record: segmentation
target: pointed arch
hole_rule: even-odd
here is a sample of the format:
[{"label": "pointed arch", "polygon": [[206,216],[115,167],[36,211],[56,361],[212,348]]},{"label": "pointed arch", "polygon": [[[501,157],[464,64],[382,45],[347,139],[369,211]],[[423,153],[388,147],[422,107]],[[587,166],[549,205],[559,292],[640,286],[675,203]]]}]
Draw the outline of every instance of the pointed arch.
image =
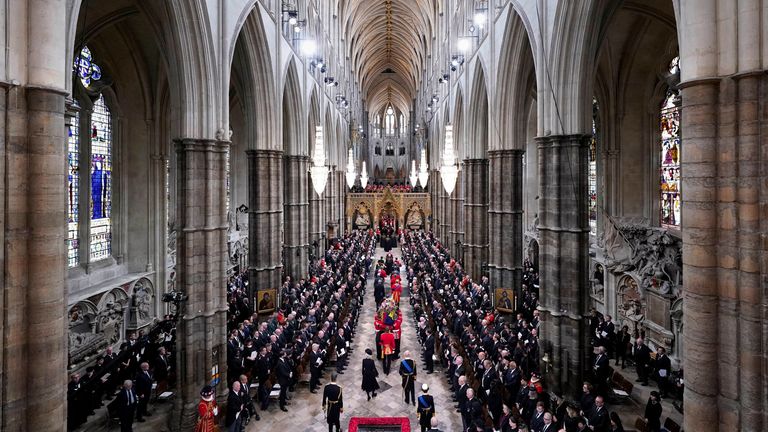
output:
[{"label": "pointed arch", "polygon": [[531,43],[533,39],[521,15],[514,8],[510,13],[502,44],[496,86],[500,90],[495,99],[496,124],[503,127],[497,127],[498,140],[491,140],[495,149],[515,149],[522,150],[526,148],[527,128],[531,104],[535,103],[536,79],[535,60]]},{"label": "pointed arch", "polygon": [[241,102],[246,121],[244,135],[249,149],[268,149],[279,145],[279,141],[274,138],[275,112],[266,104],[260,102],[264,100],[270,100],[274,85],[269,49],[259,8],[254,6],[245,19],[233,49],[232,60],[232,77],[231,82],[237,93]]},{"label": "pointed arch", "polygon": [[467,124],[467,138],[465,158],[472,158],[483,159],[487,158],[489,131],[488,110],[488,99],[485,75],[481,62],[477,61],[473,82],[472,97],[468,112],[469,116]]},{"label": "pointed arch", "polygon": [[457,160],[460,161],[465,157],[465,149],[464,147],[465,141],[463,133],[464,131],[464,123],[463,118],[464,110],[463,93],[461,87],[457,87],[457,90],[451,122],[450,122],[453,126],[453,133],[454,147],[457,156]]},{"label": "pointed arch", "polygon": [[301,138],[300,129],[301,119],[299,114],[303,112],[302,107],[301,94],[295,62],[291,60],[283,80],[282,99],[282,120],[283,142],[282,150],[289,155],[309,155],[310,148],[301,146]]}]

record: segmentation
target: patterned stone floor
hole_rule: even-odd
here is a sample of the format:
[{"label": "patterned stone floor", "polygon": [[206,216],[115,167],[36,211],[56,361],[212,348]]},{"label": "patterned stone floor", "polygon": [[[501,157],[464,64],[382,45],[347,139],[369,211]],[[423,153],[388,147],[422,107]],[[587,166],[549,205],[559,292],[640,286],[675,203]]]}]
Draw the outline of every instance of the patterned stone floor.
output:
[{"label": "patterned stone floor", "polygon": [[[367,401],[366,393],[360,389],[362,376],[361,369],[366,347],[375,351],[373,319],[375,312],[375,303],[373,297],[373,281],[370,277],[363,307],[353,341],[353,351],[347,368],[336,382],[343,388],[344,402],[344,412],[341,419],[342,429],[346,430],[351,417],[410,417],[412,430],[419,431],[415,407],[404,403],[400,377],[397,373],[399,361],[393,362],[390,375],[384,375],[381,362],[377,362],[381,389],[375,399]],[[280,411],[276,404],[271,404],[267,412],[261,412],[261,421],[249,424],[246,431],[281,430],[312,432],[328,431],[322,407],[322,389],[316,394],[311,394],[306,384],[297,387],[287,413]],[[424,374],[424,363],[418,360],[416,388],[419,396],[421,384],[425,382],[430,386],[430,393],[434,398],[440,429],[444,431],[459,431],[461,427],[461,418],[454,408],[447,381],[443,373],[438,369],[431,375]],[[412,317],[413,311],[404,292],[404,298],[401,302],[404,316],[402,329],[401,354],[408,349],[413,359],[420,359],[421,348],[418,341]],[[324,384],[328,382],[332,368],[328,367],[322,380]],[[375,258],[382,257],[385,251],[377,248]],[[395,248],[392,252],[395,257],[400,257],[400,250]]]},{"label": "patterned stone floor", "polygon": [[[373,322],[375,303],[373,299],[373,281],[369,278],[367,294],[353,341],[353,350],[348,367],[338,381],[344,392],[345,411],[342,415],[342,427],[345,431],[351,417],[410,417],[412,431],[419,431],[415,407],[404,403],[398,373],[399,362],[393,362],[392,371],[388,377],[384,375],[381,363],[377,362],[381,388],[377,398],[367,401],[366,394],[360,389],[361,377],[361,364],[367,348],[375,349]],[[306,384],[297,387],[287,413],[280,411],[276,403],[271,404],[268,410],[260,413],[262,419],[247,426],[247,431],[303,432],[326,431],[327,425],[321,408],[322,392],[311,394]],[[446,432],[461,431],[461,420],[453,405],[447,381],[439,368],[431,375],[425,375],[423,362],[418,363],[417,396],[422,382],[428,383],[435,402],[440,429]],[[620,414],[626,431],[632,431],[637,417],[642,416],[648,393],[656,387],[635,386],[632,402],[622,405],[608,407]],[[414,359],[419,359],[420,349],[416,335],[406,289],[402,303],[404,318],[401,351],[410,350]],[[168,432],[167,417],[170,413],[171,404],[152,404],[149,409],[155,414],[145,423],[134,423],[134,431],[139,432]],[[119,431],[121,427],[116,422],[110,423],[106,421],[106,408],[101,408],[77,432]],[[683,417],[674,409],[669,401],[663,401],[663,419],[669,416],[679,423]],[[628,368],[621,373],[632,382],[636,376],[632,369]],[[322,381],[327,383],[332,368],[328,367]],[[385,255],[383,249],[377,249],[375,258]],[[400,257],[400,250],[393,250],[393,255]]]}]

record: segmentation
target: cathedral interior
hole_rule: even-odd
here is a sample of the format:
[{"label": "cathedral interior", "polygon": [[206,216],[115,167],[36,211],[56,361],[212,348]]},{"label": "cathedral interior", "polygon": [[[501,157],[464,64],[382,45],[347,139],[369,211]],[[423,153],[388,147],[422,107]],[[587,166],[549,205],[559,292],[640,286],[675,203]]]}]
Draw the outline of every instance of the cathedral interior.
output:
[{"label": "cathedral interior", "polygon": [[[591,431],[768,431],[768,0],[4,0],[1,111],[3,277],[0,288],[0,431],[126,430],[206,431],[200,389],[209,386],[219,407],[211,417],[222,430],[326,430],[332,411],[314,391],[313,341],[329,347],[321,378],[328,385],[334,370],[346,396],[340,429],[367,431],[361,418],[403,417],[416,431],[425,418],[398,397],[405,351],[418,360],[417,395],[428,382],[440,431],[573,431],[585,425]],[[404,316],[391,378],[378,366],[381,394],[371,402],[360,388],[360,360],[380,342],[374,286],[384,282]],[[230,412],[240,371],[256,407],[249,422]],[[514,398],[521,385],[505,380],[523,359],[524,388],[531,388],[532,408]],[[469,388],[480,395],[482,416],[473,414],[458,376],[466,363]],[[610,413],[584,405],[586,382]],[[141,399],[127,415],[110,397],[131,407],[134,396],[123,380],[131,380]],[[543,401],[552,423],[537,423],[536,401]],[[282,361],[291,362],[290,391],[280,377]],[[662,425],[647,417],[658,403]],[[145,361],[151,390],[142,383]],[[499,378],[486,387],[485,371]],[[422,374],[435,361],[435,375]]]}]

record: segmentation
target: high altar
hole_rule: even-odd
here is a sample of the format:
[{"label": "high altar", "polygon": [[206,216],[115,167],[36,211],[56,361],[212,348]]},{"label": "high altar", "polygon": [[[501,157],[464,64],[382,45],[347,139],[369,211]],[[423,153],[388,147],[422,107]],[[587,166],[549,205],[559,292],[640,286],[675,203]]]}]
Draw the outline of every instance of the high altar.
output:
[{"label": "high altar", "polygon": [[431,229],[431,202],[429,193],[403,192],[393,191],[389,186],[380,192],[348,193],[346,200],[346,229],[363,229],[378,228],[384,223],[392,224],[395,228],[420,229]]}]

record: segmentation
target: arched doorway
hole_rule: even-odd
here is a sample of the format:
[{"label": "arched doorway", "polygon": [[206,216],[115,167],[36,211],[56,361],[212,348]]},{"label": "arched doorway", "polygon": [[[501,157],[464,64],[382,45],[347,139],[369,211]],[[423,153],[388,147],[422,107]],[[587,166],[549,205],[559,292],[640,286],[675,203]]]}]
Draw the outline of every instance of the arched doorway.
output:
[{"label": "arched doorway", "polygon": [[392,202],[388,200],[382,207],[379,213],[378,218],[379,229],[381,234],[381,247],[385,249],[386,252],[388,252],[397,245],[397,232],[399,228],[399,222],[397,210]]}]

